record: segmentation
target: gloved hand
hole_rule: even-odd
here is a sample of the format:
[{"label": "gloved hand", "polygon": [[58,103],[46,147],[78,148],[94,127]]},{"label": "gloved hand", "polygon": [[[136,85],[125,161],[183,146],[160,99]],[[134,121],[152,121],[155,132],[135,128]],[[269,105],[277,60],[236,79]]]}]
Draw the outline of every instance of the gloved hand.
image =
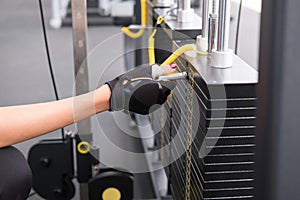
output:
[{"label": "gloved hand", "polygon": [[156,65],[152,65],[151,67],[147,66],[140,67],[123,74],[108,82],[105,84],[108,84],[111,90],[110,107],[110,111],[115,111],[122,110],[134,112],[140,114],[148,114],[159,108],[166,100],[171,91],[176,85],[176,81],[156,81],[157,78],[162,75],[166,75],[175,71],[174,65],[169,66],[169,65],[163,67]]}]

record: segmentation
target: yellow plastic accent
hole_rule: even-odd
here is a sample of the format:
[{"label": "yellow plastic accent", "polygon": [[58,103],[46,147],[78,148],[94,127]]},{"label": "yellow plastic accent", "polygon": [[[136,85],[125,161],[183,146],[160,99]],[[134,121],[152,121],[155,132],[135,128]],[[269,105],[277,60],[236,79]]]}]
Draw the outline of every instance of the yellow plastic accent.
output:
[{"label": "yellow plastic accent", "polygon": [[118,189],[114,188],[107,188],[102,194],[102,200],[120,200],[121,198],[121,193]]},{"label": "yellow plastic accent", "polygon": [[77,145],[77,149],[79,153],[84,154],[85,154],[89,153],[90,149],[90,144],[88,142],[84,141],[81,142]]},{"label": "yellow plastic accent", "polygon": [[160,24],[164,21],[164,18],[161,16],[160,15],[157,19],[157,22],[155,23]]},{"label": "yellow plastic accent", "polygon": [[154,37],[157,31],[155,28],[152,33],[148,39],[148,51],[149,61],[149,65],[151,65],[155,64],[155,60],[154,45]]},{"label": "yellow plastic accent", "polygon": [[[144,32],[144,28],[143,28],[141,28],[138,32],[134,32],[130,31],[129,27],[123,27],[121,30],[124,34],[131,38],[135,39],[140,37],[142,36]],[[141,6],[141,25],[144,27],[147,25],[147,11],[146,0],[140,0]]]},{"label": "yellow plastic accent", "polygon": [[196,51],[195,48],[194,44],[187,44],[189,45],[185,45],[176,50],[173,54],[166,59],[162,64],[162,66],[169,65],[173,63],[179,56],[188,51]]},{"label": "yellow plastic accent", "polygon": [[141,29],[137,32],[131,32],[129,28],[130,27],[123,27],[121,30],[124,34],[131,38],[135,39],[141,37],[143,35],[144,31],[143,27],[142,29]]}]

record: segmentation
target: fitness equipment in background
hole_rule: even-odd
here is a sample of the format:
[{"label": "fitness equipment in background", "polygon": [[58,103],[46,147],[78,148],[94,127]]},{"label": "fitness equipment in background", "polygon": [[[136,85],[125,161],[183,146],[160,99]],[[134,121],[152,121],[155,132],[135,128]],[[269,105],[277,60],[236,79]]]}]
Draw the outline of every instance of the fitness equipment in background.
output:
[{"label": "fitness equipment in background", "polygon": [[[65,200],[72,199],[75,194],[75,189],[73,179],[76,178],[79,183],[86,183],[88,186],[88,192],[89,200],[97,200],[101,199],[106,200],[129,200],[133,199],[133,173],[121,171],[114,169],[104,167],[100,168],[100,162],[92,155],[98,155],[99,148],[91,146],[88,142],[80,140],[78,135],[67,134],[64,139],[43,140],[31,147],[28,157],[28,161],[32,171],[33,177],[33,188],[37,194],[46,199],[53,200]],[[74,169],[75,161],[76,160],[77,166],[77,174]],[[74,157],[76,153],[76,159]]]}]

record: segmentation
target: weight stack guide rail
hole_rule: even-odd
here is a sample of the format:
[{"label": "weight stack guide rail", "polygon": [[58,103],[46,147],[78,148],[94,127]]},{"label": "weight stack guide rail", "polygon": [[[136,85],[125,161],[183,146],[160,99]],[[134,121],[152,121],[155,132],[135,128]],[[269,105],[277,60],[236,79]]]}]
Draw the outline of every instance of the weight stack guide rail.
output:
[{"label": "weight stack guide rail", "polygon": [[[172,96],[164,106],[160,113],[155,113],[151,121],[153,129],[162,128],[161,132],[155,136],[157,146],[162,147],[168,144],[178,135],[180,139],[167,150],[161,151],[160,156],[162,163],[166,163],[175,158],[180,158],[164,168],[169,181],[169,191],[175,200],[190,199],[194,200],[205,199],[253,199],[255,128],[256,97],[255,90],[259,74],[239,58],[234,56],[233,68],[219,69],[211,67],[207,56],[199,56],[195,58],[183,55],[176,62],[180,71],[189,71],[189,80],[183,80],[177,81],[177,86],[174,90]],[[177,41],[172,44],[175,51],[181,45],[195,43],[191,40]],[[182,149],[186,149],[185,153],[178,155]],[[190,99],[194,96],[194,101]],[[196,137],[191,138],[192,134]]]}]

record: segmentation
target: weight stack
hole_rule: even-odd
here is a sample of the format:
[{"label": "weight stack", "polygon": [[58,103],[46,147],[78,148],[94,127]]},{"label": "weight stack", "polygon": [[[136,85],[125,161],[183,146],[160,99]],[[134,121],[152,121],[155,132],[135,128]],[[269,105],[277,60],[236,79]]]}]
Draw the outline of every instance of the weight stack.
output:
[{"label": "weight stack", "polygon": [[[185,80],[177,81],[177,86],[174,90],[172,100],[165,104],[164,112],[169,115],[161,132],[156,138],[163,137],[167,138],[168,142],[173,141],[168,153],[165,153],[164,159],[174,160],[167,169],[170,184],[170,188],[173,198],[178,200],[187,199],[195,200],[206,199],[253,199],[255,132],[256,95],[255,90],[258,78],[258,73],[252,68],[235,55],[233,67],[226,69],[219,69],[211,67],[209,58],[206,56],[191,57],[184,55],[176,61],[180,71],[188,71],[194,78],[194,83],[192,88],[192,80]],[[189,151],[188,145],[189,135],[188,127],[192,127],[192,133],[193,137],[191,153],[191,158],[188,153]],[[194,41],[178,41],[174,42],[174,50],[187,43],[194,43]],[[191,90],[193,90],[194,101],[189,101]],[[187,175],[190,167],[190,178]],[[185,154],[180,153],[186,148]],[[186,164],[190,160],[190,166]],[[188,180],[190,182],[189,187],[187,184]],[[176,136],[180,139],[175,140]],[[188,117],[192,113],[192,117]]]}]

